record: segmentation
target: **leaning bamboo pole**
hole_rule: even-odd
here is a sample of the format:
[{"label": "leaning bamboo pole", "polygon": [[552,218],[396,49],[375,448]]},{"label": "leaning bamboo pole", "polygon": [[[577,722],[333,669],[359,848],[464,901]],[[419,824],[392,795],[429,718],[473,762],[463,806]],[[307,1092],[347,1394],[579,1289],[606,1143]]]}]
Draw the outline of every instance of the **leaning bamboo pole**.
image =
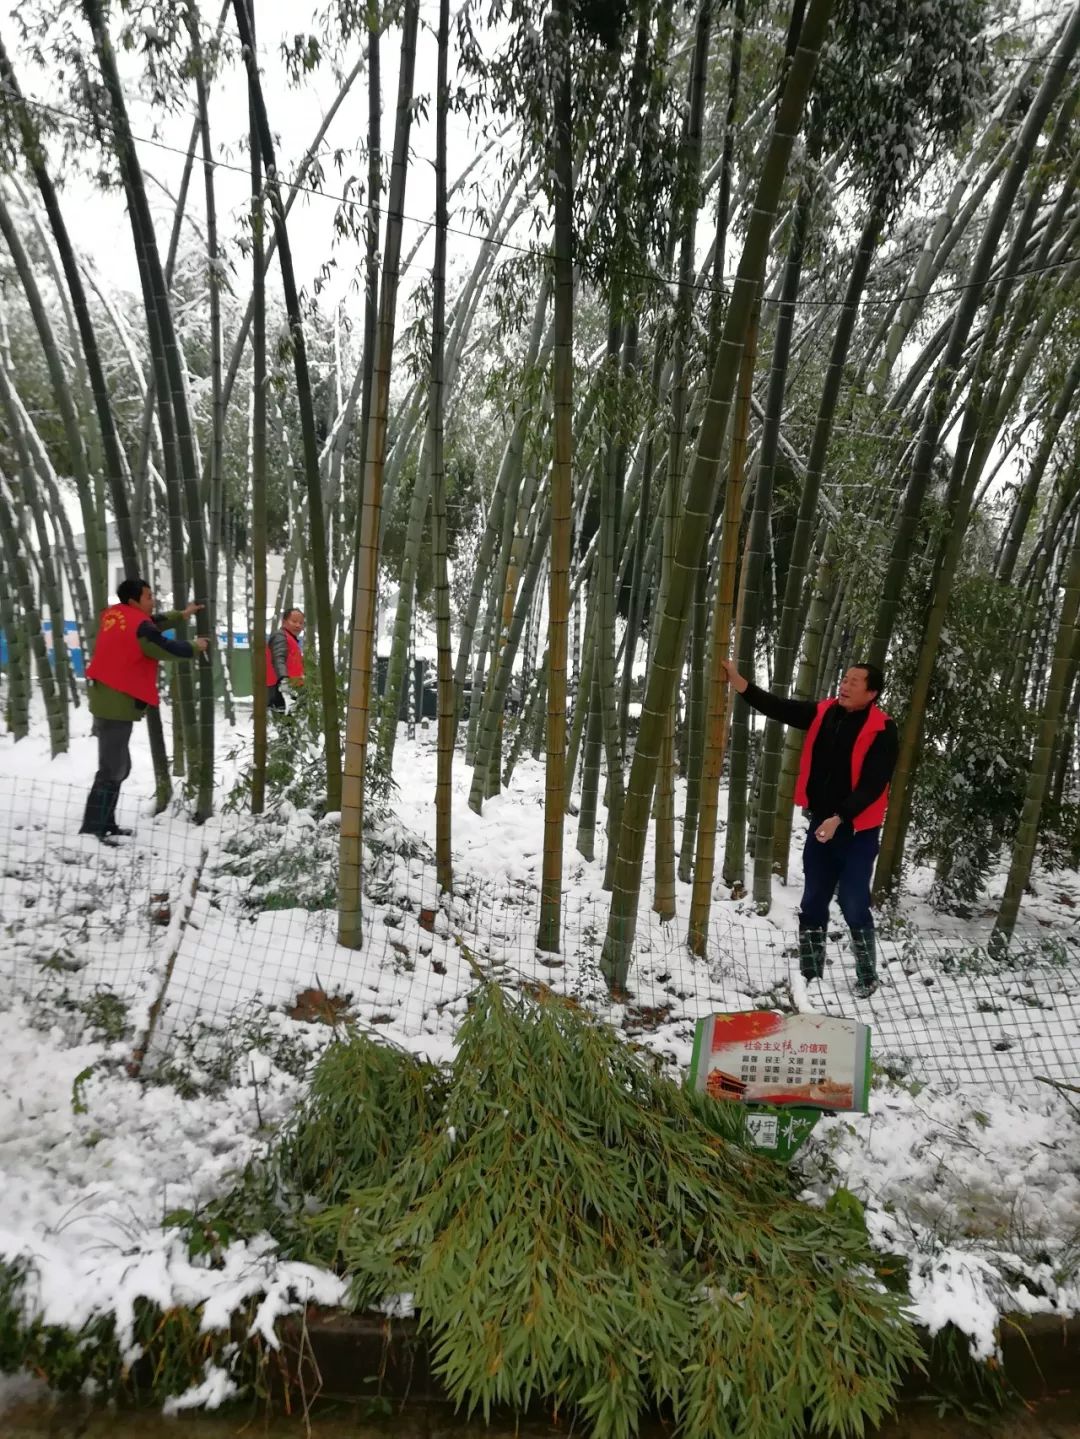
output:
[{"label": "leaning bamboo pole", "polygon": [[361,536],[356,585],[342,796],[339,874],[339,942],[353,949],[362,944],[362,901],[364,784],[366,767],[374,653],[383,472],[385,463],[391,362],[393,351],[402,223],[411,125],[416,38],[419,16],[418,0],[405,0],[395,135],[375,354],[371,414],[365,458]]}]

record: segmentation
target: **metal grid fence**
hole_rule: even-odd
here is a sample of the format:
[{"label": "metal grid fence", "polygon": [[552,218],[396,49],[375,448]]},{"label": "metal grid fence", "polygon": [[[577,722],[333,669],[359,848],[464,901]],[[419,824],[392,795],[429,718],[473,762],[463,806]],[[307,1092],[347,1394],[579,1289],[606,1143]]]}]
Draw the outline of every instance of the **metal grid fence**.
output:
[{"label": "metal grid fence", "polygon": [[283,1032],[308,1020],[347,1015],[398,1042],[446,1054],[479,968],[494,977],[537,981],[572,997],[685,1066],[695,1022],[703,1013],[750,1008],[803,1008],[864,1019],[872,1025],[875,1060],[892,1070],[952,1084],[1028,1086],[1038,1077],[1076,1083],[1080,1066],[1080,933],[1029,923],[1018,932],[1007,960],[993,960],[968,929],[918,931],[898,921],[879,927],[880,990],[867,1001],[853,998],[854,966],[845,931],[831,931],[826,978],[806,988],[798,977],[797,935],[765,919],[715,904],[707,960],[691,957],[679,929],[645,915],[635,947],[628,1003],[613,1004],[597,965],[607,917],[603,897],[578,887],[565,891],[561,954],[541,954],[535,947],[538,892],[525,882],[462,876],[453,898],[438,894],[433,854],[392,819],[371,835],[363,948],[339,947],[335,936],[336,825],[283,806],[261,817],[225,812],[198,828],[178,813],[136,816],[135,796],[124,796],[121,818],[137,832],[114,849],[77,834],[85,796],[81,789],[41,779],[1,778],[0,783],[0,984],[70,1024],[74,1033],[102,1027],[110,1009],[125,1014],[125,1032],[139,1043],[152,1028],[149,1067],[195,1035],[242,1043],[253,1015],[270,1016]]}]

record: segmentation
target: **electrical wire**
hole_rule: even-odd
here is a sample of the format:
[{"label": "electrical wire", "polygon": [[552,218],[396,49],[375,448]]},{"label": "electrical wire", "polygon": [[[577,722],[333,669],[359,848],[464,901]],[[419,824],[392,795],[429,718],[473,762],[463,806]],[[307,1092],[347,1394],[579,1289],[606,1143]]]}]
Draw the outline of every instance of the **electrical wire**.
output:
[{"label": "electrical wire", "polygon": [[[963,282],[912,292],[864,293],[858,302],[860,308],[873,305],[887,306],[963,293],[974,288],[985,288],[984,282]],[[664,276],[653,271],[619,270],[620,278],[642,280],[658,287],[688,289],[707,294],[731,294],[734,282],[726,280],[719,285],[705,281],[683,280],[676,276]],[[96,138],[99,128],[73,112],[35,97],[20,95],[0,81],[0,91],[11,99],[63,119],[85,134]],[[448,225],[447,233],[474,240],[536,259],[555,260],[553,252],[503,239],[494,239],[484,233]],[[336,203],[349,209],[367,211],[372,208],[367,200],[355,199],[286,179],[277,181],[282,188]],[[1024,279],[1061,270],[1075,264],[1075,258],[1070,258],[994,276],[993,285],[1005,280]],[[131,132],[131,137],[136,143],[186,159],[188,151],[161,140]],[[801,297],[788,303],[799,309],[838,309],[845,305],[845,300]],[[250,168],[219,159],[208,162],[212,168],[250,178]],[[433,226],[434,221],[403,213],[401,219],[417,226]],[[779,297],[762,295],[762,304],[780,305]],[[116,131],[111,120],[103,120],[104,127]]]}]

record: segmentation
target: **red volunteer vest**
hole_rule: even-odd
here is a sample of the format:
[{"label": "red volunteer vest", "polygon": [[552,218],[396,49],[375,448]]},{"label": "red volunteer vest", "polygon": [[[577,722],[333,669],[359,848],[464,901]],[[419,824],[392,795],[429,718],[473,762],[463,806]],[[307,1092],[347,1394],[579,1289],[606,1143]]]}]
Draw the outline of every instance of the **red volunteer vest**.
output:
[{"label": "red volunteer vest", "polygon": [[136,633],[147,617],[136,605],[118,604],[102,611],[92,659],[87,669],[87,677],[155,708],[159,703],[157,678],[158,662],[143,654]]},{"label": "red volunteer vest", "polygon": [[[853,745],[851,760],[851,782],[853,790],[857,787],[865,758],[875,737],[883,731],[889,717],[872,702],[868,715]],[[807,791],[814,745],[826,712],[838,702],[832,698],[819,702],[817,712],[804,741],[794,798],[797,805],[805,808],[808,803]],[[854,831],[862,831],[879,827],[883,823],[888,801],[888,786],[877,799],[852,820]]]},{"label": "red volunteer vest", "polygon": [[[303,679],[304,673],[303,654],[297,638],[287,631],[281,631],[285,634],[287,649],[286,671],[288,679]],[[278,678],[271,659],[271,653],[269,643],[266,648],[266,682],[269,687],[278,683]]]}]

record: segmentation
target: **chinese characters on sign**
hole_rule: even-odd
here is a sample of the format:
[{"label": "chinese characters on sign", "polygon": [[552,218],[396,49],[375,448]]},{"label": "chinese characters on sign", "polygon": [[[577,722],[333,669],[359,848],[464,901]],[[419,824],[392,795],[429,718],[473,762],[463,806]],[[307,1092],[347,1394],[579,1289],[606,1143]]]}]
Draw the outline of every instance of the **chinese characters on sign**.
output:
[{"label": "chinese characters on sign", "polygon": [[745,1144],[780,1161],[788,1161],[806,1140],[823,1111],[865,1111],[869,1105],[870,1033],[868,1026],[856,1022],[810,1015],[783,1015],[766,1010],[709,1016],[698,1021],[688,1083],[695,1089],[717,1099],[740,1100]]},{"label": "chinese characters on sign", "polygon": [[810,1015],[786,1015],[765,1011],[708,1016],[697,1023],[690,1081],[697,1090],[716,1097],[777,1105],[809,1106],[832,1111],[866,1111],[868,1100],[870,1051],[869,1026],[853,1021]]}]

